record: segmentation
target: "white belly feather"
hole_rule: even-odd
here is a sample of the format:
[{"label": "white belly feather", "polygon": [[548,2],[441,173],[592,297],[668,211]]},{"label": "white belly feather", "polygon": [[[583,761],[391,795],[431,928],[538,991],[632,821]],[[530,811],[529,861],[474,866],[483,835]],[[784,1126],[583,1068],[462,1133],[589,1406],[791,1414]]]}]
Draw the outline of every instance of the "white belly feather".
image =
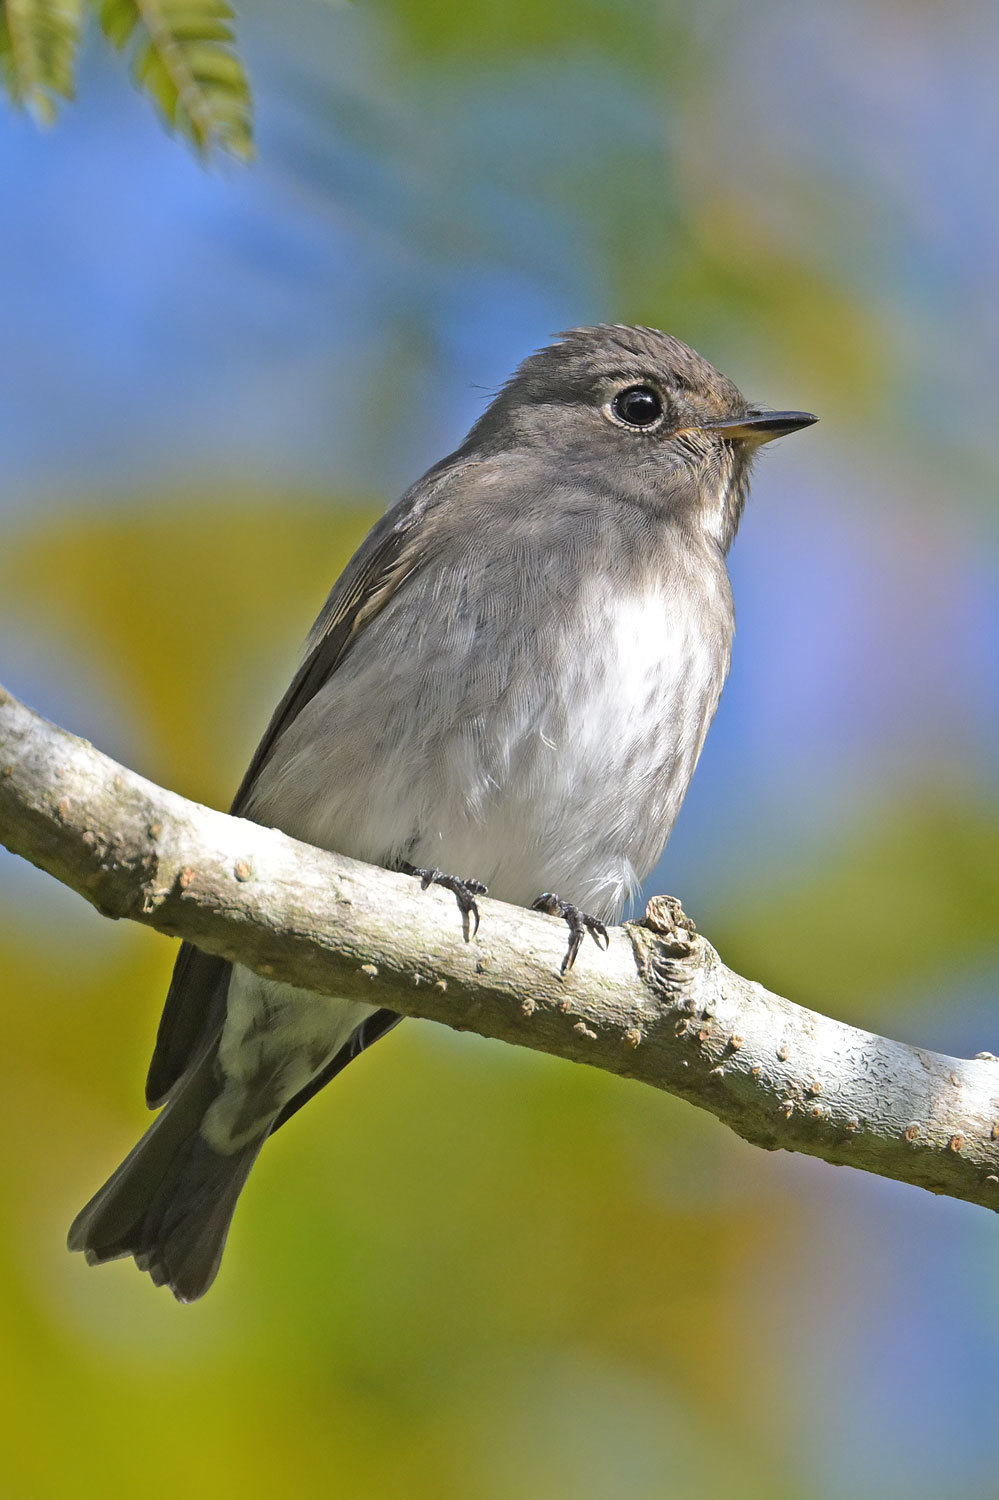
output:
[{"label": "white belly feather", "polygon": [[557,697],[536,704],[530,717],[515,702],[485,721],[480,734],[462,750],[455,779],[445,787],[435,816],[416,844],[410,860],[482,879],[498,898],[525,905],[544,890],[553,890],[604,920],[617,920],[660,856],[685,793],[722,688],[726,665],[695,630],[675,628],[675,616],[660,592],[601,600],[582,615],[590,629],[564,643]]},{"label": "white belly feather", "polygon": [[[483,880],[496,898],[524,905],[550,889],[602,920],[616,920],[662,853],[691,776],[727,672],[730,635],[706,632],[698,606],[716,582],[698,575],[679,599],[658,589],[614,594],[602,576],[559,628],[511,642],[511,678],[496,677],[495,643],[455,623],[445,652],[425,646],[423,660],[391,641],[353,652],[291,725],[256,787],[251,814],[305,840],[373,862],[435,866],[455,875]],[[314,1076],[373,1008],[291,990],[236,967],[230,984],[228,1014],[218,1058],[227,1083],[205,1120],[204,1134],[218,1150],[234,1150]],[[402,621],[402,639],[412,643],[415,628]],[[478,663],[490,660],[494,678],[484,679]]]}]

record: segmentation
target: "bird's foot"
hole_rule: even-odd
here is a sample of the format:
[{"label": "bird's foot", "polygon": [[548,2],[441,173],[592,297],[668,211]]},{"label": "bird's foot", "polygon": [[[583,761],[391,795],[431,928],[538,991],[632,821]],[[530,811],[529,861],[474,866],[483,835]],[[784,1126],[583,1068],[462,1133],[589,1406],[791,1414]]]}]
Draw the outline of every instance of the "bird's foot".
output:
[{"label": "bird's foot", "polygon": [[[487,895],[487,886],[479,880],[466,880],[447,874],[436,868],[416,867],[404,862],[400,867],[402,873],[418,878],[424,891],[433,884],[453,892],[462,917],[463,933],[466,942],[478,932],[480,920],[476,897]],[[470,924],[474,918],[474,928]]]},{"label": "bird's foot", "polygon": [[559,971],[563,976],[573,965],[584,937],[587,932],[605,949],[609,946],[608,932],[603,922],[583,912],[578,906],[564,900],[554,893],[545,892],[532,903],[531,909],[560,918],[568,924],[570,935],[568,948]]}]

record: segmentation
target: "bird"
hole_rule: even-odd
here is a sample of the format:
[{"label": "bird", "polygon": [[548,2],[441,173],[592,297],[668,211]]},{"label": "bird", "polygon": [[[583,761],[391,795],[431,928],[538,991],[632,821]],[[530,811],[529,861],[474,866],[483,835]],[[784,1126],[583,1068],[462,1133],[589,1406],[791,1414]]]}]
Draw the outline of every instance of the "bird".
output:
[{"label": "bird", "polygon": [[[572,329],[522,361],[456,450],[429,469],[373,527],[333,587],[307,639],[301,665],[271,719],[232,804],[232,812],[324,849],[408,873],[454,892],[468,937],[482,893],[547,912],[567,924],[566,975],[588,935],[600,944],[656,865],[677,817],[728,674],[735,618],[726,558],[743,514],[753,458],[762,444],[815,422],[810,412],[770,410],[748,402],[732,382],[680,339],[647,326],[602,325]],[[128,1256],[183,1303],[200,1298],[216,1277],[237,1199],[266,1139],[401,1017],[378,1006],[320,997],[182,943],[177,957],[147,1078],[146,1103],[161,1110],[139,1143],[75,1219],[67,1242],[93,1265]]]}]

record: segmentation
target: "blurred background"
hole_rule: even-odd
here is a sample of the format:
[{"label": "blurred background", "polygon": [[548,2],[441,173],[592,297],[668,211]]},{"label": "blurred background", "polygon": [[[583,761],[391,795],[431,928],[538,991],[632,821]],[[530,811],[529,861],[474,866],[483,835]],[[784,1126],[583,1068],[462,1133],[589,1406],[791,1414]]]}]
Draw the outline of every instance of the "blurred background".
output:
[{"label": "blurred background", "polygon": [[[995,1008],[999,712],[995,432],[999,385],[999,99],[995,87],[999,14],[982,0],[703,1],[481,0],[473,8],[424,0],[245,2],[239,31],[257,95],[257,164],[205,169],[163,129],[96,36],[84,47],[78,102],[49,133],[1,106],[0,679],[48,716],[177,791],[225,807],[328,586],[379,510],[457,441],[520,357],[568,325],[601,320],[653,323],[686,338],[760,401],[820,412],[821,426],[764,452],[732,563],[739,623],[732,678],[674,837],[649,889],[675,892],[731,965],[798,1000],[854,1023],[949,1052],[999,1051]],[[175,946],[136,927],[110,925],[53,882],[0,851],[1,1084],[8,1127],[0,1169],[0,1494],[22,1500],[86,1496],[554,1497],[979,1500],[995,1493],[999,1224],[982,1210],[809,1160],[758,1152],[688,1105],[597,1073],[412,1021],[381,1042],[265,1151],[241,1203],[220,1280],[204,1304],[182,1309],[127,1263],[92,1272],[62,1249],[69,1219],[145,1126],[141,1087]]]}]

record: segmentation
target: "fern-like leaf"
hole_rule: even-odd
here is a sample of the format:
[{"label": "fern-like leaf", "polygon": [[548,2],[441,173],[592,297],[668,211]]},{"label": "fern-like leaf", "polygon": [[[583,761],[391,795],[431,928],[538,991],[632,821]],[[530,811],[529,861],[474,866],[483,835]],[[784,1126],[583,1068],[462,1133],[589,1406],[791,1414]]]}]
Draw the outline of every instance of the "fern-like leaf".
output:
[{"label": "fern-like leaf", "polygon": [[59,101],[71,99],[74,93],[76,55],[80,26],[80,0],[0,0],[0,78],[10,98],[17,104],[27,108],[41,121],[49,124],[55,119]]},{"label": "fern-like leaf", "polygon": [[138,84],[154,99],[167,122],[205,154],[218,147],[246,160],[252,156],[252,101],[246,73],[234,50],[233,9],[224,0],[93,0],[104,34],[120,50],[132,45],[132,72]]}]

